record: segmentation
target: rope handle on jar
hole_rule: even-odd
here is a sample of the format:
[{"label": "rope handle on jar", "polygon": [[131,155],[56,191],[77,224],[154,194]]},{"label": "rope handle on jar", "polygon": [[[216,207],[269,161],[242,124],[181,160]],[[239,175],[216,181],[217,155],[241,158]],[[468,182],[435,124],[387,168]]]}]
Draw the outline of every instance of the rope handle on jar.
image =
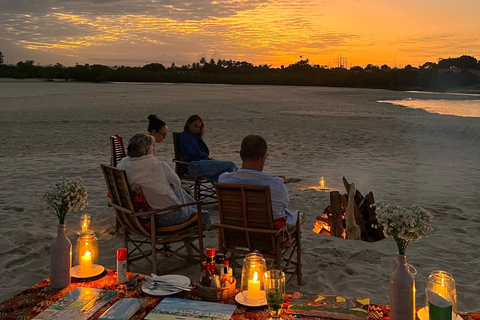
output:
[{"label": "rope handle on jar", "polygon": [[[408,272],[413,276],[415,276],[417,273],[417,269],[412,265],[409,263],[407,263]],[[412,268],[414,271],[413,273],[411,270]]]}]

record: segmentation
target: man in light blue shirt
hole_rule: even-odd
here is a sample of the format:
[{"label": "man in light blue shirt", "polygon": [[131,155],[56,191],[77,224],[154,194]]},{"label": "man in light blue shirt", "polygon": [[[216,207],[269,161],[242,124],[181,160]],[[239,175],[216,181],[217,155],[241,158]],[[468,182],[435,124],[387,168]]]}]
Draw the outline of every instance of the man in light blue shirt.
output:
[{"label": "man in light blue shirt", "polygon": [[268,185],[270,189],[273,219],[276,220],[282,218],[286,218],[286,225],[290,227],[295,225],[298,217],[298,212],[294,211],[288,210],[289,198],[289,193],[287,190],[283,179],[268,173],[262,172],[267,156],[267,144],[264,138],[258,135],[248,135],[243,140],[241,146],[240,154],[242,161],[242,167],[235,172],[229,172],[221,174],[219,178],[219,182],[224,183],[239,184],[262,185]]}]

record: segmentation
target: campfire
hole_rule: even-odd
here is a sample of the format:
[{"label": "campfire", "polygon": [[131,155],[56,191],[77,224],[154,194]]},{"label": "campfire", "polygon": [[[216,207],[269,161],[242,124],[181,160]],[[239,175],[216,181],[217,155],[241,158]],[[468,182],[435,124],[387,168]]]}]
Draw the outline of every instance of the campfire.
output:
[{"label": "campfire", "polygon": [[341,194],[337,191],[330,192],[330,204],[325,209],[322,215],[318,216],[313,231],[317,233],[339,237],[346,239],[354,239],[372,242],[384,239],[383,230],[380,226],[376,228],[372,226],[378,225],[375,210],[373,206],[374,200],[372,192],[368,193],[365,197],[357,190],[353,184],[349,184],[347,180],[343,176],[343,182],[347,191],[347,194]]}]

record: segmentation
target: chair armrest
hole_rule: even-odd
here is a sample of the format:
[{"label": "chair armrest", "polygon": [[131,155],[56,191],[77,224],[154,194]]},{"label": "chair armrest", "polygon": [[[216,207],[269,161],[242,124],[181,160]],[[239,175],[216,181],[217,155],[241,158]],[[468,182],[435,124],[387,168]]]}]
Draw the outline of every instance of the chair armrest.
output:
[{"label": "chair armrest", "polygon": [[200,165],[193,163],[173,159],[173,162],[177,164],[187,165],[190,166],[194,166],[195,170],[195,172],[194,179],[197,180],[200,178],[199,173],[199,169]]},{"label": "chair armrest", "polygon": [[203,201],[194,201],[196,202],[191,202],[184,204],[175,205],[167,207],[160,209],[151,210],[143,212],[133,212],[117,205],[112,203],[109,204],[116,209],[120,210],[129,214],[130,214],[135,217],[146,215],[154,215],[160,213],[164,213],[164,212],[192,205],[199,205],[203,204]]},{"label": "chair armrest", "polygon": [[176,163],[186,165],[194,166],[199,167],[199,165],[194,163],[182,161],[180,160],[173,159],[173,162]]},{"label": "chair armrest", "polygon": [[215,223],[214,225],[220,228],[232,229],[236,230],[253,232],[260,233],[275,234],[275,235],[280,233],[283,229],[283,228],[279,230],[265,229],[254,228],[248,227],[236,226],[219,223]]}]

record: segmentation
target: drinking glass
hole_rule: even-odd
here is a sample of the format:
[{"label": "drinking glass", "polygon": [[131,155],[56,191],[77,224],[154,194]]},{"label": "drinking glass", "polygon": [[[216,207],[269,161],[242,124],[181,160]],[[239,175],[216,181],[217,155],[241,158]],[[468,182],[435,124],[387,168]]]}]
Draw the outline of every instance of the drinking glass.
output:
[{"label": "drinking glass", "polygon": [[270,270],[265,273],[264,282],[266,294],[267,302],[269,308],[273,319],[279,319],[281,313],[282,305],[284,301],[285,287],[285,275],[283,271],[277,270]]}]

